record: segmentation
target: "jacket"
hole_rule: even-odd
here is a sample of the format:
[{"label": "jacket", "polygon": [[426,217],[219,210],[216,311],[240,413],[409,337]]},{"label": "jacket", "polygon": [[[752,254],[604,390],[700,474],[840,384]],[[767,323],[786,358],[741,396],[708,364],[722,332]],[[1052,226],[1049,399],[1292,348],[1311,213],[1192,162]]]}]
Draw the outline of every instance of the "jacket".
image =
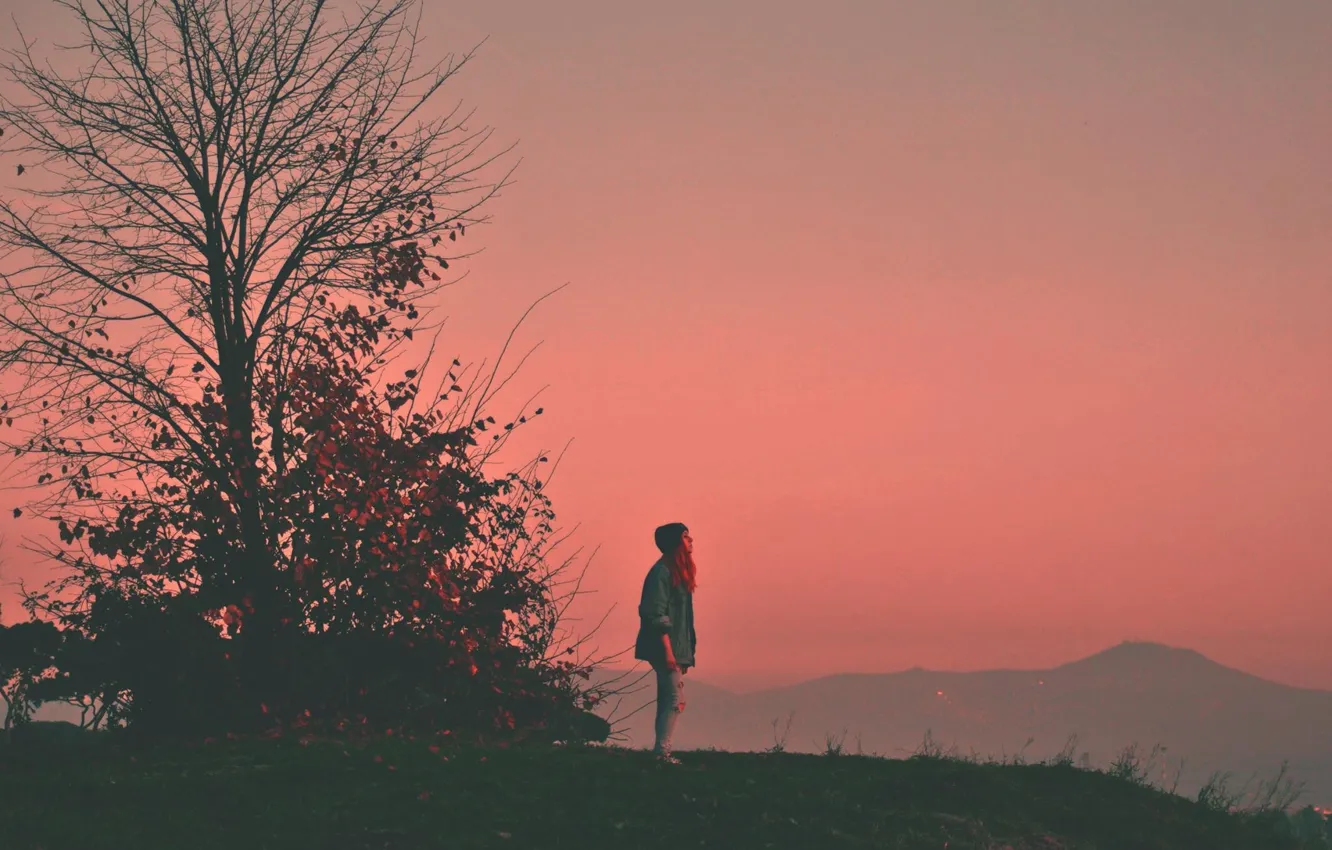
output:
[{"label": "jacket", "polygon": [[639,610],[640,625],[636,642],[635,658],[655,664],[665,664],[665,654],[661,639],[662,634],[668,634],[676,663],[691,667],[695,666],[697,640],[694,625],[693,595],[684,587],[673,582],[668,564],[663,557],[650,568],[644,581]]}]

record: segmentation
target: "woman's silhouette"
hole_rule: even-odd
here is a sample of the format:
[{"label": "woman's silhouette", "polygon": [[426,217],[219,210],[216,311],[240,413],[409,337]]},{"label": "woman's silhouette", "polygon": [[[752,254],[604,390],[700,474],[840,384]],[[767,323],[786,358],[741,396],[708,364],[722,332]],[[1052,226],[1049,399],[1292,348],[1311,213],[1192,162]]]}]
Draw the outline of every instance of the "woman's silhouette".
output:
[{"label": "woman's silhouette", "polygon": [[693,558],[693,539],[684,523],[672,523],[656,528],[654,535],[656,544],[662,555],[653,565],[645,578],[639,607],[640,627],[636,642],[635,657],[650,663],[657,678],[657,702],[654,753],[665,762],[676,764],[680,762],[671,754],[671,742],[679,713],[684,710],[683,675],[695,664],[696,636],[694,625],[693,595],[696,585],[696,567]]}]

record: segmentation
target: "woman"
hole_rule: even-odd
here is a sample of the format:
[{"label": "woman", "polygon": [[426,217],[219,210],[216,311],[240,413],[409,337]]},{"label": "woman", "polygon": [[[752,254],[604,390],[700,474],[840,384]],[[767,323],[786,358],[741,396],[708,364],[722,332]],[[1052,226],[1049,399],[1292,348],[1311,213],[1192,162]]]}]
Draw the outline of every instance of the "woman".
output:
[{"label": "woman", "polygon": [[656,528],[654,535],[656,544],[662,554],[645,577],[639,609],[640,627],[636,643],[635,658],[650,662],[657,678],[657,702],[654,753],[666,763],[680,764],[671,752],[671,741],[678,716],[684,709],[683,676],[695,664],[696,636],[694,627],[693,594],[696,587],[696,568],[693,558],[693,541],[685,524],[673,523]]}]

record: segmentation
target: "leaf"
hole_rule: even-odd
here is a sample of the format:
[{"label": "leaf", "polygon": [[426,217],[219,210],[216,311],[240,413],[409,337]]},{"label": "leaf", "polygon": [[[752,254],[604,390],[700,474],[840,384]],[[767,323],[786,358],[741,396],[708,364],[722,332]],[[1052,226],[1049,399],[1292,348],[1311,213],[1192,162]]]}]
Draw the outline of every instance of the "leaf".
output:
[{"label": "leaf", "polygon": [[21,164],[17,166],[17,175],[19,176],[23,175],[26,169],[24,165]]},{"label": "leaf", "polygon": [[22,509],[16,508],[13,511],[13,517],[17,518],[21,517],[22,513]]}]

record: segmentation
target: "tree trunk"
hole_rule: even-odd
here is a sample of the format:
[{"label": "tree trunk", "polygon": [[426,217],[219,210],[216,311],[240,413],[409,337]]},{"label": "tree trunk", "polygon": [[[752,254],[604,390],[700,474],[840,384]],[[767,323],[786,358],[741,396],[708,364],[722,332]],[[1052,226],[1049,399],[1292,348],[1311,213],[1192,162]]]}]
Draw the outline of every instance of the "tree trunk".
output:
[{"label": "tree trunk", "polygon": [[281,704],[280,693],[284,675],[279,641],[287,616],[288,601],[282,592],[279,571],[264,522],[261,482],[254,431],[254,416],[249,386],[244,371],[237,369],[223,379],[223,397],[228,419],[228,460],[232,466],[236,516],[239,527],[241,554],[240,563],[228,571],[240,598],[234,602],[244,608],[241,631],[243,677],[248,679],[265,704]]}]

